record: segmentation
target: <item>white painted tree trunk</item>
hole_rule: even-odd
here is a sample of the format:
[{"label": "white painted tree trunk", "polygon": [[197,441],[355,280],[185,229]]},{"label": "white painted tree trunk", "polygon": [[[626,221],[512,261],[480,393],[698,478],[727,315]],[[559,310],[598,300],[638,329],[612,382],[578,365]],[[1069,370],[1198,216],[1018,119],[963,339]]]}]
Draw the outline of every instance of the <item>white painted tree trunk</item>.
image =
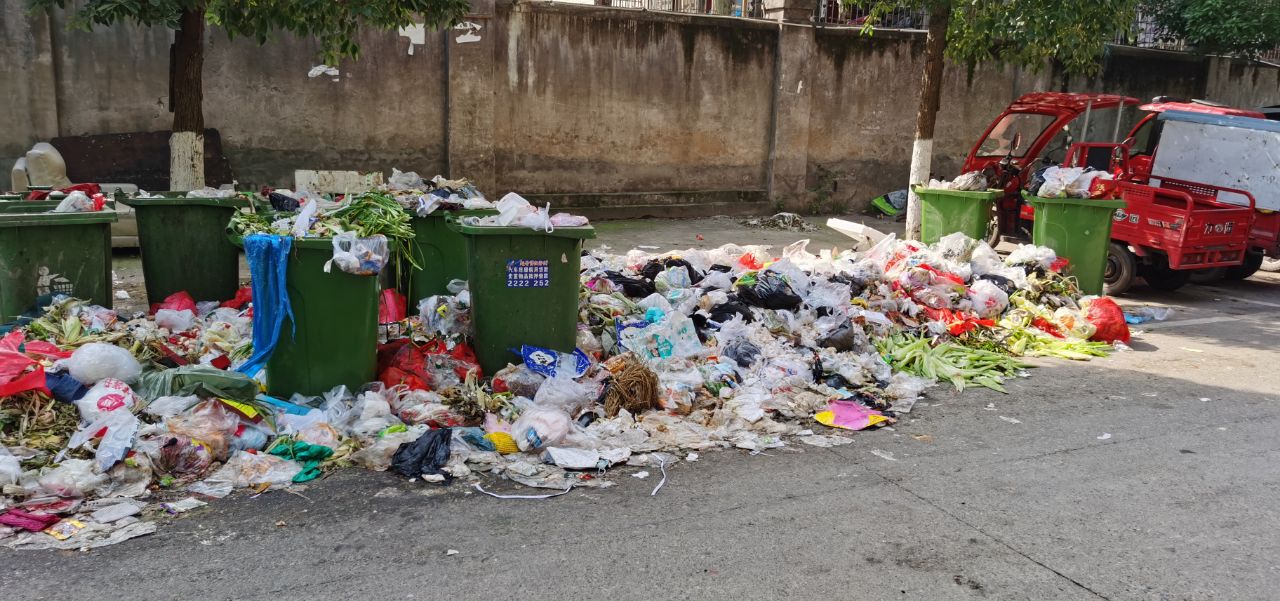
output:
[{"label": "white painted tree trunk", "polygon": [[[911,185],[927,183],[931,174],[931,164],[933,144],[933,139],[915,139],[913,145],[909,175]],[[921,209],[920,200],[913,190],[909,189],[906,220],[906,237],[910,239],[919,239],[921,223]]]},{"label": "white painted tree trunk", "polygon": [[170,189],[176,191],[188,191],[201,188],[205,186],[204,169],[204,139],[201,133],[186,131],[178,131],[171,134],[170,143]]}]

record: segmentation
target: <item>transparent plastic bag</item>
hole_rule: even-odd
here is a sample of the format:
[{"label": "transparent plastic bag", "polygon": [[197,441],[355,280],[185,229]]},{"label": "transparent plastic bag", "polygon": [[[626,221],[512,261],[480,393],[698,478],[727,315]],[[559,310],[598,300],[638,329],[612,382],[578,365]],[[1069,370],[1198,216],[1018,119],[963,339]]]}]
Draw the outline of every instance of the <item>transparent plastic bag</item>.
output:
[{"label": "transparent plastic bag", "polygon": [[146,406],[144,413],[153,417],[164,419],[172,418],[186,411],[201,401],[199,397],[194,395],[188,396],[166,396],[157,398]]},{"label": "transparent plastic bag", "polygon": [[539,407],[560,409],[571,415],[575,415],[583,408],[596,400],[598,391],[596,386],[578,382],[569,378],[559,377],[547,379],[538,390],[533,399]]},{"label": "transparent plastic bag", "polygon": [[97,472],[104,473],[123,458],[132,449],[134,438],[138,430],[140,423],[136,416],[127,410],[100,412],[98,419],[83,427],[74,434],[68,442],[67,449],[79,448],[92,440],[101,432],[106,430],[97,446],[95,457]]},{"label": "transparent plastic bag", "polygon": [[215,458],[220,460],[227,457],[230,451],[232,438],[240,424],[239,416],[225,407],[219,400],[211,399],[196,405],[189,413],[166,420],[170,433],[183,435],[207,445]]},{"label": "transparent plastic bag", "polygon": [[971,285],[968,292],[968,297],[973,305],[973,310],[979,317],[988,318],[993,318],[1002,314],[1009,304],[1008,294],[989,280],[978,280]]},{"label": "transparent plastic bag", "polygon": [[536,406],[524,411],[512,426],[512,435],[521,451],[539,450],[559,444],[568,434],[571,428],[572,420],[568,413],[558,408],[546,408]]},{"label": "transparent plastic bag", "polygon": [[353,232],[341,232],[332,238],[333,254],[331,260],[325,263],[324,272],[329,273],[332,265],[336,265],[341,271],[356,275],[377,275],[386,265],[389,255],[389,249],[387,238],[380,234],[363,238],[359,237]]},{"label": "transparent plastic bag", "polygon": [[0,444],[0,487],[17,483],[21,474],[21,469],[19,460],[2,444]]},{"label": "transparent plastic bag", "polygon": [[39,477],[38,482],[42,490],[59,497],[84,497],[89,495],[107,481],[107,475],[94,472],[93,461],[76,459],[70,459],[62,462],[55,468]]},{"label": "transparent plastic bag", "polygon": [[242,451],[230,457],[223,466],[200,483],[192,486],[190,490],[219,497],[217,493],[225,490],[229,493],[230,489],[264,485],[289,485],[294,477],[303,469],[301,464],[269,454],[258,454]]}]

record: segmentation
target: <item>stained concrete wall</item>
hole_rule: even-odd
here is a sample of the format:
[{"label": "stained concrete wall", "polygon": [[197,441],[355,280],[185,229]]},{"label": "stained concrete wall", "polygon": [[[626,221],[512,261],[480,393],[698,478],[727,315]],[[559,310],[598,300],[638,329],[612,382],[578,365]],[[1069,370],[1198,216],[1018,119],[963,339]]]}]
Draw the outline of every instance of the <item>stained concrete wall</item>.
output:
[{"label": "stained concrete wall", "polygon": [[[218,129],[234,173],[242,185],[290,185],[295,168],[385,170],[393,167],[476,178],[492,196],[514,190],[561,206],[606,207],[614,215],[764,212],[782,204],[796,209],[844,210],[906,182],[924,48],[920,32],[879,31],[869,38],[852,29],[824,28],[738,19],[538,3],[480,2],[465,27],[429,33],[410,55],[408,38],[388,32],[365,33],[362,60],[342,65],[339,79],[306,76],[315,62],[315,42],[283,36],[263,47],[210,31],[205,72],[205,125]],[[7,184],[8,163],[32,143],[48,137],[166,129],[171,117],[167,105],[169,31],[120,27],[87,33],[67,31],[63,13],[28,15],[9,2],[0,13],[7,43],[0,46],[0,74],[8,83],[0,113],[0,188]],[[1099,91],[1147,98],[1161,94],[1208,98],[1245,106],[1280,103],[1280,69],[1255,63],[1113,47],[1095,79],[1065,78],[1051,70],[948,66],[935,142],[935,174],[951,176],[985,125],[1019,94],[1039,90]]]},{"label": "stained concrete wall", "polygon": [[765,188],[777,30],[776,25],[739,19],[704,20],[682,15],[648,15],[638,19],[633,11],[523,6],[499,12],[507,24],[497,30],[495,70],[497,101],[494,117],[497,187],[537,194],[577,190],[607,193],[663,190],[759,190]]}]

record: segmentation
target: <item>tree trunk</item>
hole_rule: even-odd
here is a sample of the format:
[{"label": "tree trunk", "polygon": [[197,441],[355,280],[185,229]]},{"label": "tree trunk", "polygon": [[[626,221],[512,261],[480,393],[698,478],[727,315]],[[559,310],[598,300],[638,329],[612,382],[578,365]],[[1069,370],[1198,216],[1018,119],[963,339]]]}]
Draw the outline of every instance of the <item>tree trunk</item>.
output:
[{"label": "tree trunk", "polygon": [[175,32],[172,98],[174,116],[170,144],[170,190],[185,191],[204,187],[204,151],[202,101],[203,38],[205,27],[204,6],[198,5],[183,11],[180,23],[180,29]]},{"label": "tree trunk", "polygon": [[[927,183],[931,173],[931,164],[935,124],[940,102],[942,80],[944,69],[944,54],[947,43],[946,37],[951,13],[951,6],[949,1],[936,0],[930,6],[926,50],[926,62],[923,75],[910,170],[910,184]],[[906,238],[916,240],[920,237],[921,208],[918,195],[909,192],[906,222]]]}]

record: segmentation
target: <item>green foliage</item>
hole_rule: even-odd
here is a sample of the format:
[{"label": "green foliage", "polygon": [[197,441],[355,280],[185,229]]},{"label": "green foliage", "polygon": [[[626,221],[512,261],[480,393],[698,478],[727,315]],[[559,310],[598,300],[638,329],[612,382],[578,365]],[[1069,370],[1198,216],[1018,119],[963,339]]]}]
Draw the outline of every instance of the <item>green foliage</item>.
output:
[{"label": "green foliage", "polygon": [[410,24],[420,17],[431,28],[450,26],[465,14],[469,6],[468,0],[362,0],[355,2],[340,0],[89,0],[81,2],[70,0],[26,0],[32,10],[73,6],[72,26],[87,30],[96,25],[108,26],[123,22],[178,29],[180,16],[186,10],[201,10],[208,23],[219,27],[230,37],[249,37],[261,44],[269,41],[274,33],[283,31],[302,37],[314,37],[321,43],[321,57],[327,64],[336,65],[343,58],[358,58],[360,51],[357,41],[359,27],[391,29]]},{"label": "green foliage", "polygon": [[909,0],[902,2],[891,0],[846,0],[849,4],[871,10],[868,31],[879,18],[896,8],[906,6],[928,9],[938,6],[949,8],[951,17],[947,35],[947,57],[971,67],[981,63],[1011,64],[1037,70],[1054,61],[1071,74],[1093,75],[1101,68],[1098,58],[1104,50],[1106,42],[1128,29],[1140,0],[1077,0],[1069,3],[1059,0]]},{"label": "green foliage", "polygon": [[1165,30],[1164,41],[1183,40],[1198,52],[1249,57],[1255,57],[1261,52],[1280,46],[1280,0],[1143,0],[1141,8],[1143,13],[1153,16],[1159,26]]}]

